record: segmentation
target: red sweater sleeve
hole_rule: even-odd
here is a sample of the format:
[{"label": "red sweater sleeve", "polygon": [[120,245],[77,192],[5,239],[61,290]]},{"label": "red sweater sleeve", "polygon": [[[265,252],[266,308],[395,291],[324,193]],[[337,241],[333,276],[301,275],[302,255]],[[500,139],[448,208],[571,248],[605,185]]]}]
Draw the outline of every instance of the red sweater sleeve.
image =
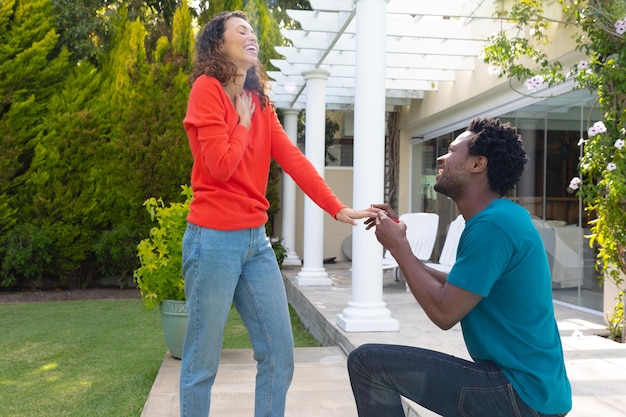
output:
[{"label": "red sweater sleeve", "polygon": [[184,124],[193,157],[191,180],[194,198],[190,206],[189,221],[200,226],[223,230],[232,230],[259,227],[266,223],[269,204],[265,196],[270,164],[272,156],[288,172],[307,195],[333,217],[344,206],[332,192],[307,159],[290,140],[284,131],[273,109],[269,105],[263,109],[257,95],[252,94],[256,107],[251,119],[251,126],[249,130],[238,123],[239,118],[233,105],[218,81],[212,77],[201,76],[195,82],[191,90]]},{"label": "red sweater sleeve", "polygon": [[272,124],[272,156],[279,164],[292,178],[303,191],[308,196],[319,206],[334,218],[340,210],[346,207],[338,198],[317,171],[309,160],[291,140],[284,130],[277,117],[275,112],[272,111],[271,126]]}]

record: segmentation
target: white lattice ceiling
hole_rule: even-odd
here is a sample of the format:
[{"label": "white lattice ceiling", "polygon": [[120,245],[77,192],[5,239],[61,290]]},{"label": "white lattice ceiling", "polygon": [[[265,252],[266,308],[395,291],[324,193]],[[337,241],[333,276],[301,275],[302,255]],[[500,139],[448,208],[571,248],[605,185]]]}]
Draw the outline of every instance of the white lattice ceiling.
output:
[{"label": "white lattice ceiling", "polygon": [[[386,45],[386,98],[388,106],[409,104],[411,99],[422,98],[425,91],[437,91],[439,83],[454,82],[458,71],[473,71],[481,49],[487,37],[502,29],[508,30],[510,25],[493,17],[497,1],[490,0],[444,0],[434,1],[412,0],[388,0],[386,17],[387,32]],[[287,14],[301,24],[302,30],[282,30],[283,35],[291,41],[292,47],[275,47],[284,59],[272,60],[272,64],[281,70],[267,72],[272,81],[272,98],[277,107],[305,108],[306,84],[301,72],[315,68],[323,68],[331,72],[326,84],[326,102],[329,109],[352,109],[354,103],[355,67],[356,7],[353,0],[310,0],[313,11],[289,10]]]}]

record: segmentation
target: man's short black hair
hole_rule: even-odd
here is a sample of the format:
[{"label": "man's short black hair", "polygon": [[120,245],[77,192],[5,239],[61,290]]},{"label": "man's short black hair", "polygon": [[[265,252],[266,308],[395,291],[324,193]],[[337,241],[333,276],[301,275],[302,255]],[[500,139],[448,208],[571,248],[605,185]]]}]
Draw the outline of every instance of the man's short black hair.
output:
[{"label": "man's short black hair", "polygon": [[488,161],[487,167],[489,184],[493,190],[504,196],[518,184],[527,161],[527,155],[523,147],[521,135],[508,123],[501,123],[499,119],[489,118],[477,118],[470,122],[467,130],[476,135],[468,145],[468,154],[475,156],[485,156]]}]

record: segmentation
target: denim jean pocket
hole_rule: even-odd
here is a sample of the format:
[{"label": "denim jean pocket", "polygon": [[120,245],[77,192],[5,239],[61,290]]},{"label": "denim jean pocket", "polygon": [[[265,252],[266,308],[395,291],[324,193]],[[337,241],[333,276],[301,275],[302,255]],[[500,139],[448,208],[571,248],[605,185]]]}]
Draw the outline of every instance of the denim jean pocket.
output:
[{"label": "denim jean pocket", "polygon": [[191,250],[192,250],[192,246],[196,238],[196,235],[199,231],[199,227],[191,223],[187,223],[184,235],[183,234],[182,251],[182,258],[184,259],[189,258]]},{"label": "denim jean pocket", "polygon": [[[516,402],[514,391],[510,384],[487,388],[479,388],[473,387],[461,388],[458,407],[461,414],[466,417],[527,417],[522,415]],[[534,416],[538,416],[535,412]]]}]

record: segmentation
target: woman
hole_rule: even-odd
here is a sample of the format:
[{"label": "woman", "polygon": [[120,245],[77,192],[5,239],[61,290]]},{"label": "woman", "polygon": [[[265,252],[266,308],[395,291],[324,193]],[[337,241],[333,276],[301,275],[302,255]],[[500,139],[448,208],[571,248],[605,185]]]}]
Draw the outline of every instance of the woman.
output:
[{"label": "woman", "polygon": [[189,318],[182,357],[180,386],[181,417],[207,417],[210,406],[210,392],[217,371],[225,323],[233,302],[247,327],[258,366],[255,396],[255,416],[283,416],[287,391],[293,374],[293,342],[287,301],[280,271],[264,228],[269,204],[265,197],[270,161],[274,158],[309,197],[337,220],[356,225],[356,219],[369,217],[370,213],[349,208],[341,203],[307,159],[285,133],[265,93],[266,80],[259,62],[257,38],[244,12],[234,11],[220,13],[202,29],[197,40],[195,68],[190,78],[192,85],[184,123],[194,160],[191,177],[194,194],[183,244],[183,271]]}]

